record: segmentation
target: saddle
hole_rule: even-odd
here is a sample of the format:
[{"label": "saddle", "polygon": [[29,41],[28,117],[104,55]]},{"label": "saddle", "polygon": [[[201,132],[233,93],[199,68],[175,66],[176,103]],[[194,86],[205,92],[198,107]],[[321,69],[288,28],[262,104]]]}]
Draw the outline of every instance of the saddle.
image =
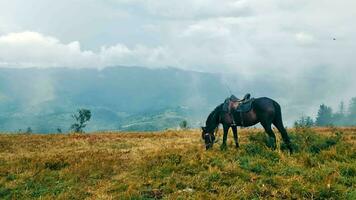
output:
[{"label": "saddle", "polygon": [[252,98],[245,100],[241,101],[239,105],[236,109],[237,112],[249,112],[252,108],[252,104],[254,100],[254,98]]}]

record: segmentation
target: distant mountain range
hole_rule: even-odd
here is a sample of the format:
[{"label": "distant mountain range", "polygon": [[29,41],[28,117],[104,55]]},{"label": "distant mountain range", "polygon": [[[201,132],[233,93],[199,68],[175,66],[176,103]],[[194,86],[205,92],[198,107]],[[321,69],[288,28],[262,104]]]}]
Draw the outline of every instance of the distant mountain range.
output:
[{"label": "distant mountain range", "polygon": [[71,116],[78,108],[86,108],[92,110],[92,118],[85,131],[108,130],[134,130],[147,131],[178,127],[183,120],[187,120],[189,125],[193,127],[201,125],[210,111],[217,105],[222,102],[228,94],[226,87],[222,82],[219,74],[204,73],[167,68],[161,69],[151,69],[139,67],[111,67],[100,70],[94,69],[81,69],[59,68],[0,69],[0,131],[13,131],[24,130],[30,127],[34,132],[47,133],[52,133],[60,129],[64,132],[68,130],[70,126],[74,121]]}]

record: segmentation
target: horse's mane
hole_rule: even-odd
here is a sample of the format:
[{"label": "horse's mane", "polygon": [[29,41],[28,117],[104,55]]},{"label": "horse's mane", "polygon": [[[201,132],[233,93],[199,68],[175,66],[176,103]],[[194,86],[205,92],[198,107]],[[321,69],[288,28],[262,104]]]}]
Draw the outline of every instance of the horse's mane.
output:
[{"label": "horse's mane", "polygon": [[208,115],[208,117],[206,121],[206,127],[208,130],[212,130],[216,128],[219,125],[220,121],[220,113],[222,109],[223,104],[222,104],[218,106]]}]

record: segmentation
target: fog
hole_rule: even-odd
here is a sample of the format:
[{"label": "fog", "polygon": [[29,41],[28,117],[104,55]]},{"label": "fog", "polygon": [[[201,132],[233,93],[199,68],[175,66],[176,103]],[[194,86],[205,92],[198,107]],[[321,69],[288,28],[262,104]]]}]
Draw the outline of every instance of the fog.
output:
[{"label": "fog", "polygon": [[[222,100],[231,92],[241,97],[248,92],[256,97],[265,96],[275,99],[282,105],[284,115],[289,125],[300,116],[305,115],[315,116],[320,104],[327,104],[336,110],[338,105],[342,100],[346,103],[355,96],[356,78],[356,59],[353,53],[356,47],[356,28],[353,24],[356,17],[356,2],[351,0],[337,1],[325,1],[321,0],[309,1],[275,0],[259,1],[255,0],[191,1],[149,1],[133,0],[89,1],[79,0],[74,2],[66,0],[55,2],[32,0],[24,2],[16,0],[10,2],[0,1],[0,10],[2,14],[0,21],[0,68],[49,68],[64,67],[72,69],[104,69],[111,66],[138,66],[154,69],[158,69],[171,67],[183,70],[212,73],[218,76],[217,84],[225,86],[226,90],[218,93]],[[31,79],[32,90],[28,104],[34,105],[55,99],[57,94],[52,86],[52,77],[41,77]],[[205,99],[193,76],[190,89],[191,96],[182,104],[193,106],[212,101]],[[4,92],[0,90],[0,102],[7,98]]]}]

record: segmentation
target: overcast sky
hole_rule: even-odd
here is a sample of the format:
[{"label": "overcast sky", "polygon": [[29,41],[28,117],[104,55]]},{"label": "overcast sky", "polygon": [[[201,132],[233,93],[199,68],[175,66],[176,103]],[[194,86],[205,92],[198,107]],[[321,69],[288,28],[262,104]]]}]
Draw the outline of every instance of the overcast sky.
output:
[{"label": "overcast sky", "polygon": [[[240,75],[239,79],[249,82],[262,79],[270,79],[278,89],[282,101],[296,104],[307,111],[298,111],[308,114],[315,111],[315,104],[326,103],[335,107],[342,100],[347,101],[351,96],[356,96],[356,65],[356,25],[356,1],[352,0],[190,0],[65,0],[58,1],[37,0],[0,0],[0,67],[51,67],[62,66],[75,68],[80,67],[101,68],[114,65],[141,66],[153,68],[170,66],[190,70],[209,72],[235,73]],[[313,104],[306,104],[310,99]]]}]

